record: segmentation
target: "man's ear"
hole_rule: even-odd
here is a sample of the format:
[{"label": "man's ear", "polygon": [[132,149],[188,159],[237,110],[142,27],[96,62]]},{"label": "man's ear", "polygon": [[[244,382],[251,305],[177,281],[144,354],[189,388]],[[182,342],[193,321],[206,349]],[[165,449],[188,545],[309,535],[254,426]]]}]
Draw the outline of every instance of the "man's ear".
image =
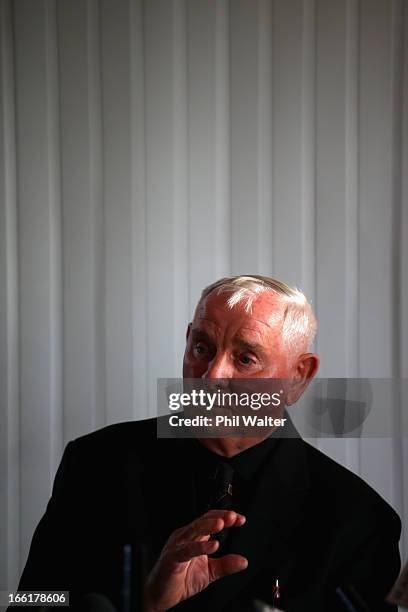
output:
[{"label": "man's ear", "polygon": [[295,368],[295,375],[286,396],[286,405],[289,406],[294,404],[301,396],[309,384],[316,374],[319,367],[320,361],[319,356],[314,353],[304,353],[298,359]]},{"label": "man's ear", "polygon": [[186,334],[186,342],[188,342],[188,338],[189,338],[191,332],[192,322],[190,322],[187,327]]}]

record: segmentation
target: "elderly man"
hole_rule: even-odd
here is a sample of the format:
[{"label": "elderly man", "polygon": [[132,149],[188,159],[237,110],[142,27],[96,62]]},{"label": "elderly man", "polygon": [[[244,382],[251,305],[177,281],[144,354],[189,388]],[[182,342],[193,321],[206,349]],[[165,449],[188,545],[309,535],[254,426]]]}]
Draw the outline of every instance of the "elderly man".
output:
[{"label": "elderly man", "polygon": [[[143,606],[147,612],[161,612],[165,610],[253,611],[258,600],[290,612],[352,610],[384,611],[393,609],[384,600],[399,571],[398,543],[401,523],[393,510],[363,481],[300,439],[289,420],[285,428],[289,434],[283,437],[272,428],[249,436],[205,436],[194,439],[157,439],[155,419],[145,421],[113,425],[68,444],[55,480],[52,497],[34,537],[19,589],[69,589],[73,603],[84,602],[88,593],[100,593],[118,607],[129,609],[128,576],[136,580],[136,590],[144,596],[132,609]],[[317,327],[313,312],[303,294],[279,281],[259,276],[224,278],[204,290],[188,329],[183,369],[183,377],[208,381],[241,379],[286,380],[285,405],[297,401],[318,369],[319,357],[309,350]]]}]

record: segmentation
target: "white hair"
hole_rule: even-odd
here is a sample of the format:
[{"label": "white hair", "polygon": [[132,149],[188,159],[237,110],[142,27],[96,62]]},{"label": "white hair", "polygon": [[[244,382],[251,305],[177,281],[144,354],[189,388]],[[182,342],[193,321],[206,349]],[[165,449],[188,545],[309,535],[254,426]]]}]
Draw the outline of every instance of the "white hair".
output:
[{"label": "white hair", "polygon": [[265,276],[253,275],[222,278],[205,288],[202,292],[200,302],[214,290],[219,294],[226,292],[231,292],[231,296],[227,299],[227,304],[231,309],[238,304],[244,302],[246,312],[252,313],[252,305],[261,293],[269,292],[278,296],[284,308],[282,331],[284,341],[293,349],[308,350],[313,342],[316,333],[317,325],[316,319],[312,309],[304,294],[299,289],[294,288],[279,280]]}]

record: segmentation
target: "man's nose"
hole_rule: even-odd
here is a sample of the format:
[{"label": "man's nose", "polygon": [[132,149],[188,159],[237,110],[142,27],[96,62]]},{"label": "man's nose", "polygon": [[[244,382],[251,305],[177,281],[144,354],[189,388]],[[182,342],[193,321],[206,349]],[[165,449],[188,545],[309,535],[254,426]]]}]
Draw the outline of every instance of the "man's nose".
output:
[{"label": "man's nose", "polygon": [[234,372],[233,365],[230,359],[227,355],[223,354],[216,354],[209,364],[206,371],[203,376],[203,378],[208,379],[226,379],[233,378]]}]

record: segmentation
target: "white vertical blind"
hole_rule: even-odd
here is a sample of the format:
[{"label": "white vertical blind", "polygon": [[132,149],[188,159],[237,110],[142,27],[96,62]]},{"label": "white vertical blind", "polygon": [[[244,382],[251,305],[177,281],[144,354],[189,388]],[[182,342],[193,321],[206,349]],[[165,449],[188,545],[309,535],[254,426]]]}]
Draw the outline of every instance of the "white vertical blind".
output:
[{"label": "white vertical blind", "polygon": [[2,204],[0,208],[0,288],[0,394],[1,399],[0,420],[0,556],[1,585],[3,589],[6,585],[13,585],[20,569],[20,454],[19,437],[20,431],[19,360],[18,255],[17,200],[16,138],[15,129],[15,79],[11,8],[9,3],[1,3],[0,18],[0,151],[2,162],[0,166],[0,194]]},{"label": "white vertical blind", "polygon": [[[408,376],[408,280],[406,266],[408,251],[408,112],[408,0],[36,0],[0,0],[0,509],[0,589],[14,588],[26,557],[33,530],[43,512],[64,444],[74,437],[113,422],[146,417],[154,412],[156,377],[180,376],[186,325],[203,286],[226,274],[259,273],[274,275],[303,288],[316,308],[319,324],[317,347],[322,359],[321,376]],[[318,440],[319,447],[371,483],[406,520],[408,516],[408,445],[405,438],[374,440]],[[397,392],[386,400],[406,410]],[[408,543],[405,528],[402,552],[406,555]]]},{"label": "white vertical blind", "polygon": [[[44,500],[49,493],[49,484],[59,459],[62,439],[60,378],[61,336],[59,322],[61,318],[60,273],[59,261],[61,250],[60,227],[59,148],[58,113],[55,31],[56,23],[53,3],[45,1],[37,3],[14,2],[14,20],[16,117],[18,237],[18,272],[20,365],[19,369],[20,453],[20,490],[21,494],[20,515],[20,551],[23,558],[32,534],[32,519],[43,512]],[[31,503],[24,503],[24,499],[29,499]]]}]

